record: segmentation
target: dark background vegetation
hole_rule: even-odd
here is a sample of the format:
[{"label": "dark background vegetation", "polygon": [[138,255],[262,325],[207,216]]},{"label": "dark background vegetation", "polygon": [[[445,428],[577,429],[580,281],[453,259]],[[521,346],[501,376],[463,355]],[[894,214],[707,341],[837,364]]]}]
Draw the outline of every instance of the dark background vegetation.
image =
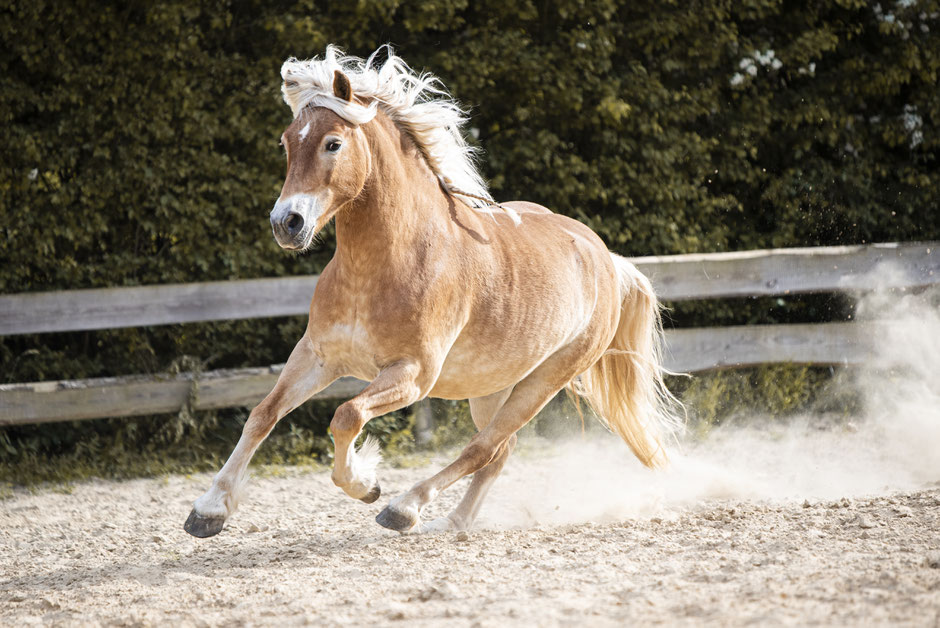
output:
[{"label": "dark background vegetation", "polygon": [[[277,141],[291,114],[279,97],[279,66],[288,56],[312,57],[332,42],[361,57],[389,41],[414,68],[433,70],[472,112],[473,135],[486,152],[484,170],[496,198],[533,200],[585,221],[622,255],[646,255],[940,238],[940,133],[940,2],[920,0],[874,3],[855,1],[551,1],[379,0],[372,2],[261,1],[54,2],[35,0],[0,7],[0,293],[8,293],[317,273],[331,256],[332,239],[302,257],[280,251],[270,235],[267,215],[283,181],[284,161]],[[197,363],[208,369],[282,362],[303,330],[304,319],[290,318],[0,338],[0,381],[15,382],[161,372]],[[58,455],[59,459],[116,461],[112,471],[133,463],[211,465],[231,447],[246,411],[0,429],[0,472],[14,478]],[[675,325],[833,320],[846,316],[851,304],[828,297],[681,304],[670,313]],[[329,451],[325,430],[332,408],[313,404],[279,427],[262,458],[293,461]],[[773,407],[789,409],[806,400],[805,383],[826,377],[815,370],[791,369],[787,378],[757,369],[739,374],[733,397],[776,398]],[[409,424],[406,413],[373,423],[388,441]],[[699,384],[721,398],[713,382]]]}]

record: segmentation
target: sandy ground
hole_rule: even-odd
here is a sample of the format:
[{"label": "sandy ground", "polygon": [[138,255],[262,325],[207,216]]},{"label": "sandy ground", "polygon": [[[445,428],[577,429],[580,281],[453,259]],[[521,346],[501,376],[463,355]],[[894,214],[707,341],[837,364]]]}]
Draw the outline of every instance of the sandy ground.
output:
[{"label": "sandy ground", "polygon": [[[370,506],[349,499],[331,484],[328,473],[288,469],[254,478],[239,510],[219,536],[203,540],[191,538],[181,530],[192,501],[209,485],[210,475],[117,482],[91,481],[64,491],[20,492],[0,503],[0,620],[1,624],[236,625],[622,625],[634,622],[700,625],[940,625],[940,489],[935,486],[834,499],[762,498],[711,487],[674,499],[676,482],[695,483],[700,471],[655,488],[631,489],[605,469],[606,484],[589,474],[578,478],[550,452],[526,455],[524,449],[498,481],[475,529],[468,534],[400,535],[380,528],[372,519],[391,497],[429,474],[431,468],[381,469],[384,497]],[[447,511],[462,494],[463,481],[444,494],[432,507],[431,517]],[[630,460],[624,473],[634,485],[647,474]]]},{"label": "sandy ground", "polygon": [[[211,476],[158,478],[120,483],[99,481],[33,493],[19,491],[0,503],[0,625],[189,625],[616,626],[642,622],[669,625],[896,625],[940,627],[940,361],[940,295],[885,293],[860,300],[857,315],[864,320],[892,321],[868,367],[845,382],[865,407],[848,422],[839,392],[823,406],[838,413],[800,418],[748,417],[745,407],[713,429],[678,443],[669,472],[643,470],[615,437],[564,442],[522,438],[469,534],[400,535],[378,527],[373,518],[389,500],[444,464],[406,469],[379,467],[383,496],[371,506],[347,498],[331,483],[328,473],[293,469],[260,471],[221,535],[194,540],[181,529],[193,501],[209,487]],[[468,480],[462,480],[428,508],[427,519],[445,514],[461,496]]]}]

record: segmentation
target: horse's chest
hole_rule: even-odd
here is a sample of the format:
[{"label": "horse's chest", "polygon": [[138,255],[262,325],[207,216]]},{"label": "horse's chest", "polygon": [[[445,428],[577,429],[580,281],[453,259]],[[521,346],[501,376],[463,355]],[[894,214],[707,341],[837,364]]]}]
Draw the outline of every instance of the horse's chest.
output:
[{"label": "horse's chest", "polygon": [[319,336],[318,351],[324,361],[337,367],[346,374],[365,380],[373,380],[379,372],[374,340],[366,328],[360,325],[339,323],[326,328]]}]

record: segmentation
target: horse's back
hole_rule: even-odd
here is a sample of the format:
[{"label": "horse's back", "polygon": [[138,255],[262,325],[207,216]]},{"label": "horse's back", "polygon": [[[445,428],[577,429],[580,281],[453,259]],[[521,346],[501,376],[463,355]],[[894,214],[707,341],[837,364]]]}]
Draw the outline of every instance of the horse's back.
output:
[{"label": "horse's back", "polygon": [[616,277],[610,253],[602,239],[586,225],[565,215],[556,213],[541,205],[526,201],[512,201],[501,205],[518,212],[517,220],[510,222],[510,217],[504,215],[497,221],[482,221],[489,229],[488,245],[475,250],[490,249],[493,263],[488,266],[493,275],[512,281],[500,281],[489,283],[503,294],[521,291],[526,299],[541,300],[556,307],[570,306],[585,300],[594,301],[592,293],[598,288],[598,280]]},{"label": "horse's back", "polygon": [[[572,235],[586,239],[601,257],[608,255],[608,250],[602,239],[587,226],[580,222],[563,214],[558,214],[539,204],[527,201],[512,201],[500,204],[517,212],[521,219],[524,215],[531,214],[539,215],[539,220],[550,226],[548,233],[557,229],[559,236]],[[545,235],[528,232],[524,230],[513,235],[524,239],[530,236],[534,239],[543,239]]]},{"label": "horse's back", "polygon": [[607,247],[601,238],[586,225],[563,214],[558,214],[541,205],[526,201],[513,201],[501,204],[517,212],[519,220],[514,227],[507,226],[505,218],[501,227],[493,235],[504,247],[516,250],[521,249],[541,260],[547,268],[558,267],[556,272],[592,275],[596,272],[612,267]]},{"label": "horse's back", "polygon": [[548,214],[554,214],[551,210],[541,205],[527,201],[512,201],[500,204],[511,209],[512,209],[521,214],[525,213]]}]

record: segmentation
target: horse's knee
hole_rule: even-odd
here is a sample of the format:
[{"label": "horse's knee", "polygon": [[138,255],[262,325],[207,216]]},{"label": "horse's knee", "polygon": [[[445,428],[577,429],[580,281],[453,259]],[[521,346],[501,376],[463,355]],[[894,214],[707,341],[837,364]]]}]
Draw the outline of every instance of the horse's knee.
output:
[{"label": "horse's knee", "polygon": [[347,438],[351,439],[356,437],[363,428],[365,421],[363,414],[350,402],[346,402],[338,407],[330,424],[330,429],[334,437]]}]

